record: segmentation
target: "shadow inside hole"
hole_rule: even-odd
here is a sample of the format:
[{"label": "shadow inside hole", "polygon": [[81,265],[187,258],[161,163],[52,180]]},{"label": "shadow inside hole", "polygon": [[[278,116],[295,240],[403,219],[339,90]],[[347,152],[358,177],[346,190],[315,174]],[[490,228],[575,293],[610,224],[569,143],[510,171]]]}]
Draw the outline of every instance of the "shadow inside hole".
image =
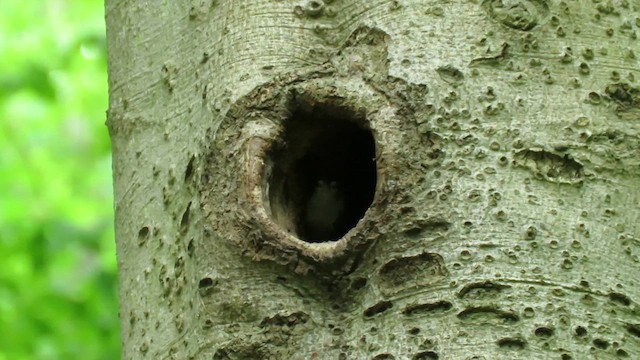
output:
[{"label": "shadow inside hole", "polygon": [[375,154],[375,144],[372,131],[364,126],[365,121],[354,117],[343,110],[324,106],[295,111],[291,117],[285,121],[283,133],[279,143],[268,156],[265,180],[268,207],[276,223],[302,240],[309,242],[320,242],[335,241],[343,236],[357,224],[373,201],[377,180]]}]

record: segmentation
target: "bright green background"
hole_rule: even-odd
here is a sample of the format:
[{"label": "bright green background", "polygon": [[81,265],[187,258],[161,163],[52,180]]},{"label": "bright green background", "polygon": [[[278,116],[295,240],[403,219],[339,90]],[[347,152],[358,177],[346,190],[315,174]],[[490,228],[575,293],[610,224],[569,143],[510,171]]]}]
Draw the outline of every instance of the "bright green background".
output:
[{"label": "bright green background", "polygon": [[0,0],[0,360],[41,359],[119,359],[119,347],[115,247],[114,242],[110,147],[105,121],[107,105],[107,84],[103,0]]}]

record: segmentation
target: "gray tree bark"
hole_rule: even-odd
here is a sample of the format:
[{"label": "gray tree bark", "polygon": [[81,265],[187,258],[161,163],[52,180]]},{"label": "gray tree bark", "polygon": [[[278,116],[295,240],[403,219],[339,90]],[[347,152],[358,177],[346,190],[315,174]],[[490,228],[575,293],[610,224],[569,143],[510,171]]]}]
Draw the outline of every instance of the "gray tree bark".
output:
[{"label": "gray tree bark", "polygon": [[108,125],[112,137],[123,359],[586,359],[640,358],[640,128],[639,47],[640,5],[637,1],[597,1],[489,0],[482,1],[346,0],[182,0],[159,2],[106,0],[110,99]]}]

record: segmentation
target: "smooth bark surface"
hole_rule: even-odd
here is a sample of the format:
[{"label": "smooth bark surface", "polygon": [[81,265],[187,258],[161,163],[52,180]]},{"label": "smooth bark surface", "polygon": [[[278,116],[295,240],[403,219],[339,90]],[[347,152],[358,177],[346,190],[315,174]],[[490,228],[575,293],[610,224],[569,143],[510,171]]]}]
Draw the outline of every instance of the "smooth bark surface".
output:
[{"label": "smooth bark surface", "polygon": [[[117,242],[120,284],[123,359],[529,359],[640,358],[640,55],[640,4],[636,1],[438,1],[398,0],[392,1],[182,0],[158,2],[106,0],[110,99],[108,123],[113,143]],[[305,205],[312,196],[308,183],[327,174],[347,185],[346,200],[344,231],[321,231],[305,224]],[[365,130],[353,148],[334,134],[361,134],[342,125],[343,120]],[[359,158],[371,158],[377,170],[373,178],[365,165],[349,176]],[[366,151],[368,133],[375,143],[374,157]],[[337,241],[320,242],[323,235],[344,237]],[[371,201],[365,189],[376,191]],[[353,201],[366,206],[351,209]]]}]

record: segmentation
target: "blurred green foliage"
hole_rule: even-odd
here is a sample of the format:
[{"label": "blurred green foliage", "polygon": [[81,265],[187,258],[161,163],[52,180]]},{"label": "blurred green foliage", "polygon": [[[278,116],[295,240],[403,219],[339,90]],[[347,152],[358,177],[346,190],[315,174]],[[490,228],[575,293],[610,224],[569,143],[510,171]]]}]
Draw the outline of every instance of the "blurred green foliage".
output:
[{"label": "blurred green foliage", "polygon": [[113,218],[110,145],[104,119],[107,106],[107,82],[103,0],[1,0],[0,6],[0,149],[0,360],[31,359],[119,359],[119,336],[116,288],[117,284]]}]

